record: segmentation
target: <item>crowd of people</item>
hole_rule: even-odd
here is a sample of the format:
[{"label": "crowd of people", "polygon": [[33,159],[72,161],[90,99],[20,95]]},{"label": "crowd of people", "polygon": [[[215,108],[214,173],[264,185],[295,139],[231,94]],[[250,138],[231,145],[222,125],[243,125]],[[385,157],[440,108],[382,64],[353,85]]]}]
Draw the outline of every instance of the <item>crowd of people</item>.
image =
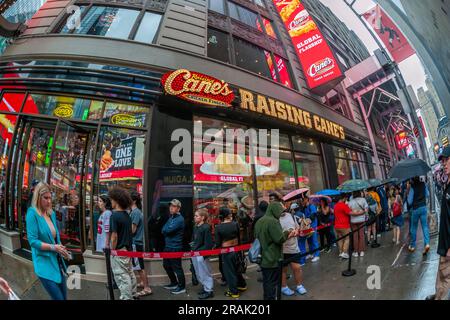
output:
[{"label": "crowd of people", "polygon": [[[278,286],[281,282],[281,293],[287,296],[296,294],[305,295],[307,291],[303,284],[302,266],[310,259],[312,263],[319,262],[321,254],[332,252],[337,247],[340,259],[363,257],[369,245],[376,243],[380,234],[393,228],[393,245],[399,245],[402,241],[401,232],[406,215],[409,219],[407,242],[409,252],[415,252],[418,224],[421,224],[424,245],[422,254],[427,255],[430,249],[430,238],[427,217],[427,200],[430,196],[425,178],[416,177],[395,185],[385,185],[331,197],[315,197],[315,202],[306,192],[295,200],[284,202],[281,194],[274,192],[269,195],[269,202],[261,200],[252,223],[253,239],[257,239],[261,249],[260,270],[262,274],[264,300],[276,300]],[[52,193],[49,185],[41,182],[35,186],[31,203],[26,216],[27,235],[32,251],[32,257],[35,273],[52,299],[67,300],[67,294],[65,282],[67,263],[72,258],[70,252],[61,243],[56,215],[52,207]],[[105,249],[144,252],[144,222],[140,195],[115,186],[108,193],[97,198],[97,206],[101,213],[97,223],[96,248],[99,252]],[[235,247],[241,244],[241,234],[239,225],[231,210],[224,206],[219,212],[220,224],[216,225],[213,235],[207,209],[198,209],[194,214],[194,227],[189,249],[195,251]],[[115,282],[120,292],[120,299],[129,300],[152,294],[143,259],[112,255],[111,267]],[[449,288],[449,276],[450,240],[449,206],[450,190],[446,187],[442,201],[438,253],[441,257],[436,285],[436,299],[443,299]],[[232,251],[218,255],[222,286],[226,286],[225,297],[238,298],[248,288],[243,274],[246,270],[243,253]],[[185,220],[181,212],[181,202],[174,198],[169,205],[170,216],[164,224],[161,231],[164,238],[164,252],[184,252]],[[199,299],[208,299],[214,297],[214,280],[209,256],[193,256],[191,260],[193,277],[200,283]],[[163,258],[163,265],[170,282],[163,287],[175,295],[186,293],[186,281],[181,258]],[[450,147],[441,155],[446,172],[450,174]],[[294,290],[287,285],[289,267],[296,284]],[[0,288],[6,293],[10,288],[6,282],[0,278]],[[280,260],[284,262],[280,271]]]}]

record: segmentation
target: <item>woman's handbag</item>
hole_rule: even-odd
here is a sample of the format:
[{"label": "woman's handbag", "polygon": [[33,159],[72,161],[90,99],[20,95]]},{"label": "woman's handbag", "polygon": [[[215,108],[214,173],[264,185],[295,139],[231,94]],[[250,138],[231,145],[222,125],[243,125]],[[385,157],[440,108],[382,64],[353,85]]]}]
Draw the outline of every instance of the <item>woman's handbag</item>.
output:
[{"label": "woman's handbag", "polygon": [[311,219],[307,218],[304,216],[300,217],[296,216],[297,220],[300,230],[300,236],[303,237],[310,237],[315,231],[312,229],[311,224],[312,223]]}]

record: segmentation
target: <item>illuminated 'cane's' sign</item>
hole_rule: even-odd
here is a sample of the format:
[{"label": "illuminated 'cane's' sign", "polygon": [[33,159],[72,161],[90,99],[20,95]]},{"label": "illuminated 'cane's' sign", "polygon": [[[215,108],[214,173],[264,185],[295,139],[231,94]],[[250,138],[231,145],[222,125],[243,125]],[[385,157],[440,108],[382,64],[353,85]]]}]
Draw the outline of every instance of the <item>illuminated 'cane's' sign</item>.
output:
[{"label": "illuminated 'cane's' sign", "polygon": [[234,98],[234,92],[228,87],[228,83],[200,73],[194,72],[185,69],[181,69],[165,74],[161,80],[165,93],[193,102],[208,105],[215,106],[230,107]]},{"label": "illuminated 'cane's' sign", "polygon": [[332,52],[325,40],[321,32],[312,18],[299,0],[273,0],[289,34],[293,42],[298,57],[300,61],[309,87],[312,89],[322,85],[341,76],[342,73]]},{"label": "illuminated 'cane's' sign", "polygon": [[60,104],[59,106],[55,108],[54,113],[55,116],[62,118],[71,118],[73,115],[73,109],[72,105],[68,104]]}]

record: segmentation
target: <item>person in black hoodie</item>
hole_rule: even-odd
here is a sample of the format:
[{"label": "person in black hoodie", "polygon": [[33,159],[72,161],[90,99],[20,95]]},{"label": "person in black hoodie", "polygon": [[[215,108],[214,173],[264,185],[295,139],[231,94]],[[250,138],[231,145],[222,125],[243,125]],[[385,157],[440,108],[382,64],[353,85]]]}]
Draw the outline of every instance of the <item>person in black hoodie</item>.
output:
[{"label": "person in black hoodie", "polygon": [[[195,212],[194,218],[195,224],[193,232],[193,240],[191,246],[193,251],[208,250],[212,249],[213,245],[212,241],[211,228],[207,222],[208,218],[208,211],[205,209],[200,209]],[[214,281],[212,275],[212,270],[208,258],[209,257],[197,256],[191,258],[194,269],[198,280],[202,286],[202,290],[198,294],[199,299],[206,299],[214,297],[213,288]]]}]

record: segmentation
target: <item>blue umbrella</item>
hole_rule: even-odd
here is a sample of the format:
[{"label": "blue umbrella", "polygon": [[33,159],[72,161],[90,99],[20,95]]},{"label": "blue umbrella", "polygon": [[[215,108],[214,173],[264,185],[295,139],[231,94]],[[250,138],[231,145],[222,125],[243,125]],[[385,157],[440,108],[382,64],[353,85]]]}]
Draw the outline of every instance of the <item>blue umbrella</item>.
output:
[{"label": "blue umbrella", "polygon": [[330,196],[337,196],[341,195],[341,192],[337,190],[331,189],[325,189],[320,191],[315,193],[315,194],[319,195]]}]

